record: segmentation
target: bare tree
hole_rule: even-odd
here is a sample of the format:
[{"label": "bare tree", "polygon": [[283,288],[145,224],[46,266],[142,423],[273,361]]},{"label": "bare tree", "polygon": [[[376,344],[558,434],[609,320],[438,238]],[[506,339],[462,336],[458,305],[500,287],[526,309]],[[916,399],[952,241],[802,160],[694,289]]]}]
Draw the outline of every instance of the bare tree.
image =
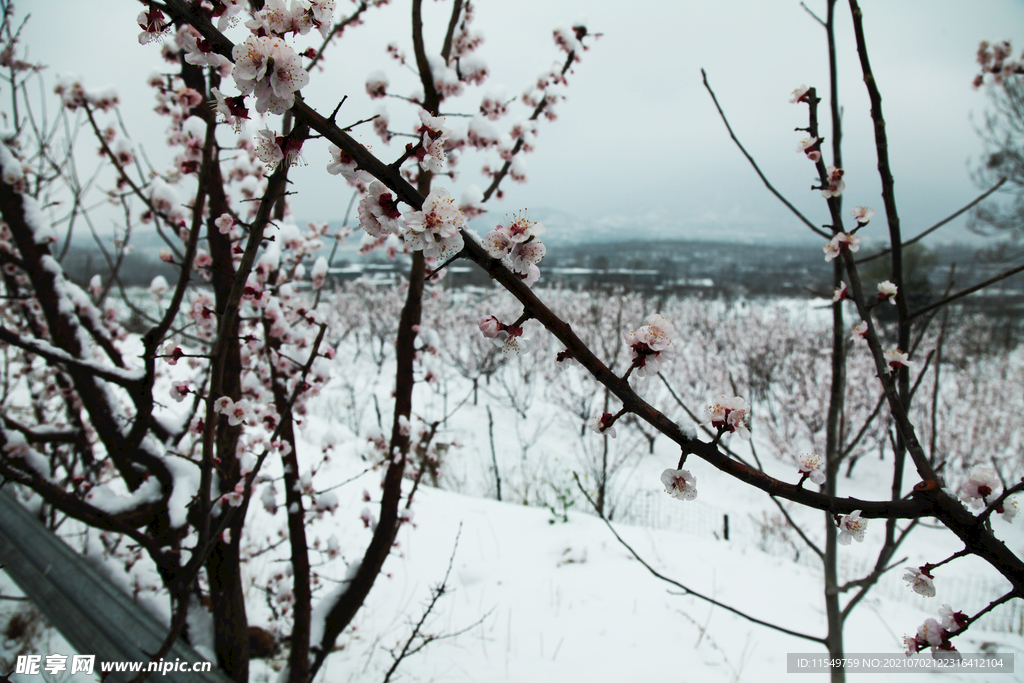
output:
[{"label": "bare tree", "polygon": [[984,88],[991,105],[978,132],[985,144],[985,153],[981,164],[976,170],[976,179],[982,187],[1002,184],[1002,195],[1008,195],[1008,201],[1001,202],[991,201],[979,205],[972,214],[971,229],[984,234],[993,234],[1005,238],[1018,246],[1024,233],[1024,55],[1014,61],[1009,41],[991,44],[983,40],[978,49],[979,72],[974,83],[975,88]]}]

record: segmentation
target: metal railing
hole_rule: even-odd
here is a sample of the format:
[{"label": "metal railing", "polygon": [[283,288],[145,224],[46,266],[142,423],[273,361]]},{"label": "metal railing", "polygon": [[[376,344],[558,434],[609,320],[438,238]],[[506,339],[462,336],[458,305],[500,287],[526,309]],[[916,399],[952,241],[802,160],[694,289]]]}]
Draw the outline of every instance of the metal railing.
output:
[{"label": "metal railing", "polygon": [[[79,654],[94,655],[98,674],[99,662],[150,662],[149,654],[158,651],[168,632],[168,627],[160,623],[120,589],[113,585],[83,558],[21,505],[8,490],[0,490],[0,561],[7,573],[50,623]],[[212,671],[203,673],[190,671],[153,672],[160,680],[175,683],[232,683],[215,664]],[[178,660],[192,664],[207,661],[180,638],[163,659],[169,662]],[[111,683],[126,683],[139,674],[115,671],[108,674],[104,680]]]}]

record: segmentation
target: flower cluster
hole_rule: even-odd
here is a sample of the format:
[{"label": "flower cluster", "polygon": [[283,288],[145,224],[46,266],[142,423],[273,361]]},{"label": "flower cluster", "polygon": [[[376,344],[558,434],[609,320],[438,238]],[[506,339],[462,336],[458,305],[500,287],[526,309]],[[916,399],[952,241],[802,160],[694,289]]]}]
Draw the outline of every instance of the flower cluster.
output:
[{"label": "flower cluster", "polygon": [[851,339],[856,342],[866,342],[868,333],[868,325],[866,321],[863,321],[853,326],[852,331]]},{"label": "flower cluster", "polygon": [[661,480],[667,491],[672,497],[683,500],[693,500],[697,497],[696,478],[688,470],[682,469],[679,470],[667,469],[661,474]]},{"label": "flower cluster", "polygon": [[826,478],[824,473],[821,468],[824,464],[822,457],[814,453],[801,453],[797,458],[799,465],[799,472],[801,475],[801,484],[804,479],[809,479],[815,484],[820,485],[824,483]]},{"label": "flower cluster", "polygon": [[243,42],[234,46],[232,54],[235,64],[232,72],[238,89],[243,95],[256,94],[256,110],[261,113],[282,114],[294,104],[294,94],[308,83],[310,77],[302,65],[299,55],[280,38],[268,36],[250,36]]},{"label": "flower cluster", "polygon": [[939,650],[954,653],[955,658],[960,656],[950,641],[950,637],[963,629],[969,621],[968,617],[962,612],[954,612],[948,604],[944,604],[939,612],[941,623],[933,618],[927,619],[919,628],[915,636],[904,636],[904,643],[908,657],[931,646],[933,657],[937,656]]},{"label": "flower cluster", "polygon": [[397,207],[397,201],[385,185],[377,180],[370,182],[367,194],[361,199],[358,209],[360,225],[368,235],[378,238],[400,234],[405,227],[401,214]]},{"label": "flower cluster", "polygon": [[417,251],[422,250],[426,258],[447,259],[453,257],[463,250],[464,242],[460,230],[466,226],[464,216],[448,192],[441,187],[432,191],[424,201],[422,211],[409,212],[404,215],[405,225],[403,236],[406,244],[412,249]]},{"label": "flower cluster", "polygon": [[982,71],[974,78],[973,87],[978,89],[984,82],[986,74],[991,74],[996,85],[1002,85],[1006,78],[1013,75],[1024,75],[1024,53],[1018,61],[1011,60],[1012,46],[1009,40],[991,44],[987,41],[981,41],[976,57]]},{"label": "flower cluster", "polygon": [[61,97],[64,107],[73,111],[86,104],[105,112],[119,105],[119,96],[113,88],[105,88],[91,91],[87,91],[81,81],[72,76],[61,78],[54,88],[54,92]]},{"label": "flower cluster", "polygon": [[223,396],[214,401],[214,411],[227,416],[229,425],[234,426],[245,423],[247,424],[255,415],[253,408],[248,399],[240,399],[237,401],[232,401],[228,396]]},{"label": "flower cluster", "polygon": [[906,572],[903,578],[912,588],[917,593],[925,597],[934,597],[936,593],[932,575],[926,571],[924,567],[907,567]]},{"label": "flower cluster", "polygon": [[443,125],[444,118],[431,116],[426,110],[421,109],[419,113],[421,124],[419,131],[423,136],[423,142],[416,150],[414,154],[423,170],[438,173],[444,171],[444,162],[446,158],[445,144],[451,134],[451,129]]},{"label": "flower cluster", "polygon": [[750,440],[750,418],[749,407],[745,400],[739,397],[730,397],[722,396],[717,403],[706,408],[705,413],[709,423],[720,432],[736,432],[742,439]]},{"label": "flower cluster", "polygon": [[823,247],[826,262],[829,262],[836,258],[844,249],[848,249],[851,253],[859,251],[860,236],[853,235],[843,232],[839,232]]},{"label": "flower cluster", "polygon": [[844,173],[843,169],[833,166],[829,166],[827,170],[828,172],[828,186],[822,189],[822,196],[826,198],[839,197],[845,189],[845,182],[842,180]]},{"label": "flower cluster", "polygon": [[867,525],[867,520],[860,518],[861,511],[858,510],[846,516],[842,516],[838,525],[840,532],[837,541],[842,545],[850,545],[853,540],[860,542],[864,541]]},{"label": "flower cluster", "polygon": [[257,35],[271,34],[281,36],[291,33],[298,35],[305,35],[313,28],[317,29],[326,40],[330,32],[335,5],[335,0],[292,0],[289,7],[284,0],[267,0],[262,9],[245,25]]},{"label": "flower cluster", "polygon": [[389,85],[389,81],[386,75],[383,71],[377,70],[368,75],[365,86],[368,94],[372,99],[384,98],[387,94],[387,89]]},{"label": "flower cluster", "polygon": [[815,137],[808,137],[798,143],[797,152],[805,153],[808,158],[813,162],[817,162],[821,159],[820,144],[822,139]]},{"label": "flower cluster", "polygon": [[506,226],[499,225],[483,238],[482,244],[492,258],[509,258],[512,270],[522,278],[529,287],[540,278],[539,263],[546,254],[546,248],[539,238],[547,230],[542,224],[522,217],[518,217]]},{"label": "flower cluster", "polygon": [[661,364],[674,358],[675,352],[672,339],[676,334],[674,327],[668,320],[659,314],[653,313],[647,317],[647,324],[642,326],[635,330],[623,334],[624,338],[633,355],[631,368],[635,368],[637,376],[642,377],[658,374]]},{"label": "flower cluster", "polygon": [[500,88],[485,94],[479,108],[480,113],[486,118],[493,121],[498,120],[508,112],[505,94],[503,89]]}]

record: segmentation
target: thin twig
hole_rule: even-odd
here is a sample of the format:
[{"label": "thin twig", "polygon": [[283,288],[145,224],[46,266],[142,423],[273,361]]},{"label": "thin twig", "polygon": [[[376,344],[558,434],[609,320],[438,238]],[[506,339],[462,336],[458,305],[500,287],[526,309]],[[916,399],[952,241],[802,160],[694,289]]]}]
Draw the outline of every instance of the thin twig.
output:
[{"label": "thin twig", "polygon": [[872,585],[885,573],[907,561],[907,556],[896,561],[880,570],[876,570],[867,576],[861,579],[849,581],[836,589],[838,593],[844,593],[856,587],[868,587]]},{"label": "thin twig", "polygon": [[755,161],[736,136],[721,107],[714,92],[709,85],[705,70],[701,69],[704,85],[711,97],[718,112],[732,139],[740,150],[750,163],[769,191],[773,194],[810,229],[821,236],[830,239],[832,235],[815,225],[808,219],[779,192],[774,187],[768,180],[760,169]]},{"label": "thin twig", "polygon": [[[1002,177],[996,184],[969,203],[960,209],[914,237],[902,243],[901,247],[904,248],[920,240],[966,212],[985,199],[1000,188],[1008,180]],[[859,265],[891,253],[892,248],[886,248],[873,255],[861,258],[856,261]]]},{"label": "thin twig", "polygon": [[[452,569],[462,528],[461,522],[458,531],[445,575],[441,582],[431,590],[431,598],[419,620],[413,626],[412,632],[397,655],[391,650],[393,661],[382,682],[388,683],[403,660],[417,653],[431,643],[437,641],[455,637],[469,631],[483,623],[494,610],[489,611],[472,624],[457,631],[442,635],[423,634],[422,631],[425,623],[441,598],[449,593],[448,582]],[[421,639],[419,643],[415,643],[417,639]]]},{"label": "thin twig", "polygon": [[958,299],[969,295],[980,290],[1018,273],[1024,270],[1024,263],[1014,268],[1009,269],[990,279],[961,291],[909,314],[908,320],[911,320],[925,313],[948,304]]},{"label": "thin twig", "polygon": [[[687,594],[691,595],[723,609],[751,622],[786,634],[825,645],[826,639],[797,632],[759,619],[693,590],[678,582],[660,573],[651,566],[621,537],[606,517],[598,512],[599,516],[623,547],[654,576],[681,589]],[[594,509],[598,510],[597,505],[583,486],[577,474],[573,472],[573,477],[579,489]]]},{"label": "thin twig", "polygon": [[773,496],[769,498],[774,502],[789,524],[804,542],[818,557],[824,561],[825,557],[825,553],[804,533],[800,526],[795,523],[789,513],[778,499]]}]

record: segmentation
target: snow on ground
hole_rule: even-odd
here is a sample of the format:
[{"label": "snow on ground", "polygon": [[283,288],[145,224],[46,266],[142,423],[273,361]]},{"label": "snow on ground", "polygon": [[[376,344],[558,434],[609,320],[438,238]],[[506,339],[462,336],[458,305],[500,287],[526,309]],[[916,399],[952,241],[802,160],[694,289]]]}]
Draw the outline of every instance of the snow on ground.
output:
[{"label": "snow on ground", "polygon": [[[786,652],[824,653],[821,646],[754,625],[691,596],[672,595],[679,590],[653,577],[619,544],[599,518],[570,511],[568,523],[551,524],[548,512],[430,489],[418,493],[416,527],[402,531],[400,553],[384,565],[391,578],[381,579],[355,623],[350,649],[332,656],[325,681],[377,681],[392,661],[382,647],[393,647],[409,636],[408,623],[418,618],[430,587],[441,580],[458,536],[450,589],[427,630],[435,635],[457,632],[487,614],[481,626],[449,640],[436,642],[402,665],[410,680],[435,681],[676,681],[783,681],[796,676],[786,673]],[[744,546],[678,533],[622,526],[619,533],[657,570],[697,591],[790,629],[813,634],[824,634],[820,573]],[[854,614],[846,630],[848,652],[901,654],[902,635],[933,614],[899,603],[869,598]],[[982,640],[1000,643],[1000,651],[1020,651],[1023,639],[979,631],[970,643],[959,643],[961,651],[979,651]],[[826,675],[806,674],[796,678],[810,682],[827,680]],[[925,680],[926,675],[911,675],[906,681]],[[962,680],[985,680],[965,675]]]},{"label": "snow on ground", "polygon": [[[470,382],[442,363],[431,365],[441,379],[436,385],[417,384],[415,415],[425,421],[445,419],[437,438],[460,443],[445,454],[440,489],[421,485],[413,503],[414,523],[401,529],[397,546],[368,600],[330,658],[320,681],[380,681],[392,662],[387,649],[402,646],[455,553],[448,588],[423,630],[440,637],[480,624],[456,636],[435,641],[401,664],[402,679],[417,681],[743,681],[826,681],[826,674],[786,674],[786,652],[825,654],[823,646],[750,623],[652,576],[617,540],[601,520],[583,511],[588,503],[575,493],[572,472],[585,476],[597,442],[549,394],[552,378],[538,369],[531,388],[510,391],[497,376],[481,384],[475,405]],[[678,449],[660,438],[649,455],[644,442],[613,482],[613,500],[620,534],[656,570],[698,592],[782,627],[820,637],[825,633],[821,570],[808,550],[785,541],[771,500],[693,458],[686,465],[697,476],[699,496],[691,503],[665,496],[658,475],[678,460]],[[345,576],[346,564],[358,559],[371,535],[360,519],[365,508],[374,513],[381,479],[364,436],[377,425],[375,398],[385,426],[389,423],[394,364],[386,357],[377,365],[369,348],[348,340],[339,345],[336,376],[312,405],[300,432],[302,467],[320,466],[314,484],[319,492],[337,486],[338,509],[309,522],[308,531],[323,596]],[[971,614],[999,594],[1002,579],[985,564],[959,560],[936,573],[937,598],[919,598],[901,581],[904,564],[892,570],[851,615],[844,633],[847,652],[886,653],[902,657],[903,639],[947,602]],[[267,625],[273,618],[261,589],[286,564],[284,546],[255,556],[246,564],[250,624]],[[948,532],[921,526],[899,550],[907,566],[939,561],[960,548]],[[875,499],[888,495],[890,467],[867,455],[851,477],[840,482],[840,494]],[[855,579],[871,566],[882,538],[883,524],[870,522],[866,542],[841,549],[841,579]],[[974,627],[956,643],[961,652],[1024,650],[1022,636]],[[249,520],[251,550],[268,545],[285,522],[282,509],[270,516],[254,499]],[[794,479],[796,467],[788,456],[778,457],[761,443],[760,455],[769,474]],[[494,419],[495,452],[503,479],[504,503],[495,501],[488,419]],[[822,538],[823,514],[797,509],[792,512],[813,539]],[[997,519],[994,523],[1013,551],[1024,555],[1024,532]],[[672,403],[652,377],[639,389],[669,413]],[[267,663],[254,662],[252,681],[277,681],[277,674]],[[542,503],[562,512],[559,499],[576,498],[565,523]],[[788,315],[815,317],[818,310],[787,302]],[[983,681],[988,676],[948,674],[946,680]],[[730,444],[746,459],[752,455],[745,443],[735,439]],[[0,574],[0,595],[18,593]],[[321,463],[324,445],[337,441],[329,461]],[[730,541],[721,539],[725,514],[730,515]],[[900,681],[926,680],[931,674],[901,674]],[[342,557],[332,560],[326,549],[336,542]],[[145,602],[159,610],[160,596],[146,595]],[[0,641],[0,656],[9,657],[11,644]],[[860,675],[854,680],[889,680],[881,675]],[[278,477],[280,466],[268,461],[267,473]],[[543,335],[537,334],[538,354],[546,353]],[[993,680],[1024,680],[1023,672]],[[60,653],[59,637],[48,646]],[[0,603],[1,612],[17,604]]]}]

